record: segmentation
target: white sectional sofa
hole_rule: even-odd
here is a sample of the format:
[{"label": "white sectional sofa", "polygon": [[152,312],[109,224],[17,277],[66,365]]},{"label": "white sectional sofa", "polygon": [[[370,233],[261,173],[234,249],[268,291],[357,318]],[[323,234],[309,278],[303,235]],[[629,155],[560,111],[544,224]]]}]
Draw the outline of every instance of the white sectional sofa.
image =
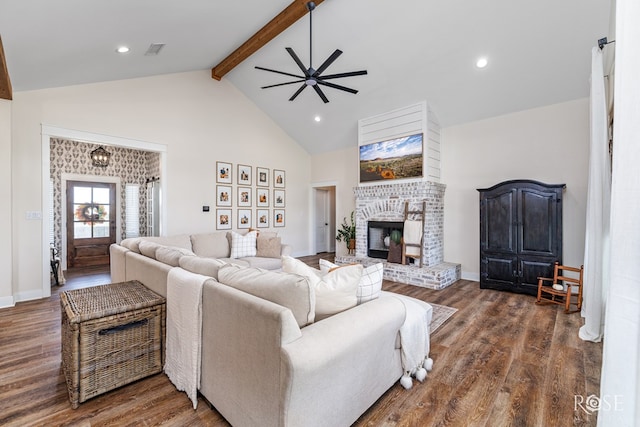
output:
[{"label": "white sectional sofa", "polygon": [[[201,308],[202,314],[200,380],[198,391],[233,426],[288,427],[349,426],[405,374],[401,332],[410,311],[404,300],[411,300],[420,307],[427,325],[431,322],[432,309],[430,305],[412,298],[381,292],[373,299],[319,320],[316,314],[316,292],[312,280],[303,275],[277,271],[283,262],[261,259],[240,259],[249,265],[228,258],[225,235],[180,236],[158,239],[139,239],[112,246],[112,281],[138,280],[161,295],[167,296],[167,276],[195,277],[202,281]],[[167,299],[175,298],[175,284],[171,281]],[[290,248],[283,245],[280,253],[290,252]],[[267,263],[274,271],[263,269]],[[209,258],[193,254],[214,255]]]},{"label": "white sectional sofa", "polygon": [[[179,259],[185,255],[197,256],[203,258],[214,258],[226,262],[248,267],[253,267],[271,270],[277,270],[281,268],[281,255],[291,255],[291,246],[281,243],[275,232],[263,232],[258,235],[258,251],[256,256],[249,257],[231,258],[231,232],[219,231],[218,232],[162,237],[142,237],[125,239],[119,244],[113,244],[110,248],[110,270],[112,282],[119,282],[137,280],[155,292],[166,297],[166,288],[167,276],[170,269],[178,266]],[[264,253],[260,252],[262,241],[266,242]]]}]

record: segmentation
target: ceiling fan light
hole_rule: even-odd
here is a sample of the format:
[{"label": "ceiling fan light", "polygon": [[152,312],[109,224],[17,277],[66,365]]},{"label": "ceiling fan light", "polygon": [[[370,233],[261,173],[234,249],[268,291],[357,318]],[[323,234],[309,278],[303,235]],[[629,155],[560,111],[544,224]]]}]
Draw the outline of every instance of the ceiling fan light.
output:
[{"label": "ceiling fan light", "polygon": [[286,46],[285,50],[289,53],[303,75],[294,74],[257,66],[254,68],[296,78],[297,80],[280,83],[271,85],[263,86],[262,89],[289,85],[291,84],[302,83],[302,86],[288,99],[293,102],[306,87],[311,86],[324,103],[328,103],[329,101],[320,86],[327,87],[344,91],[355,94],[359,91],[350,88],[326,81],[333,79],[363,75],[367,74],[366,70],[351,72],[323,75],[324,71],[343,53],[340,49],[336,49],[320,66],[317,70],[313,68],[312,63],[312,34],[312,12],[315,7],[315,2],[307,2],[307,7],[309,11],[309,53],[310,59],[308,68],[304,65],[292,48]]}]

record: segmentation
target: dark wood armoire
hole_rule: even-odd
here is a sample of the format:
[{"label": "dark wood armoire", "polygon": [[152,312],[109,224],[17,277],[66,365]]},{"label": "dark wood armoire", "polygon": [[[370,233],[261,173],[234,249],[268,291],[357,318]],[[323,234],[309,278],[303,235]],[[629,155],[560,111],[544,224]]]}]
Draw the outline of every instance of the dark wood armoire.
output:
[{"label": "dark wood armoire", "polygon": [[546,184],[531,180],[512,180],[497,184],[490,188],[478,189],[480,198],[480,287],[485,288],[537,295],[537,277],[552,277],[555,261],[562,263],[562,197],[565,184]]}]

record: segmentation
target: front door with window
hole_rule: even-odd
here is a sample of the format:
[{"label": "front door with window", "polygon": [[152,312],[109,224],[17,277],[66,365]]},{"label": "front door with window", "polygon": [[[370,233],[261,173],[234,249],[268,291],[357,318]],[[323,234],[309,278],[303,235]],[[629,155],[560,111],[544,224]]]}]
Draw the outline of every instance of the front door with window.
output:
[{"label": "front door with window", "polygon": [[115,184],[90,182],[67,181],[67,268],[73,268],[109,265],[109,246],[116,241],[116,197]]}]

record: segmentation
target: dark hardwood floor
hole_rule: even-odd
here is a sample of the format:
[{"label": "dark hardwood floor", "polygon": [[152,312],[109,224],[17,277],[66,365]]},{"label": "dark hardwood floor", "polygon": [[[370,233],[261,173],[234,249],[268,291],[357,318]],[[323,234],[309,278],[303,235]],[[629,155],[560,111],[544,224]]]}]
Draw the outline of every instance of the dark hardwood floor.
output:
[{"label": "dark hardwood floor", "polygon": [[[390,282],[384,282],[384,289],[409,295],[430,302],[455,307],[459,311],[431,336],[431,356],[434,360],[434,368],[423,383],[414,382],[413,389],[405,390],[397,382],[356,422],[356,426],[545,426],[596,426],[596,414],[588,414],[574,405],[574,396],[599,395],[602,343],[581,342],[576,333],[583,322],[579,314],[564,315],[561,306],[536,306],[533,297],[489,290],[480,290],[477,282],[461,280],[446,289],[437,291]],[[61,287],[53,287],[51,298],[20,303],[14,307],[0,310],[0,426],[227,426],[227,422],[201,398],[195,411],[185,394],[177,391],[164,374],[155,375],[89,400],[75,410],[71,409],[61,367],[59,291],[111,282],[108,270],[67,272],[67,283]],[[333,253],[301,258],[315,267],[320,257],[332,259]]]}]

